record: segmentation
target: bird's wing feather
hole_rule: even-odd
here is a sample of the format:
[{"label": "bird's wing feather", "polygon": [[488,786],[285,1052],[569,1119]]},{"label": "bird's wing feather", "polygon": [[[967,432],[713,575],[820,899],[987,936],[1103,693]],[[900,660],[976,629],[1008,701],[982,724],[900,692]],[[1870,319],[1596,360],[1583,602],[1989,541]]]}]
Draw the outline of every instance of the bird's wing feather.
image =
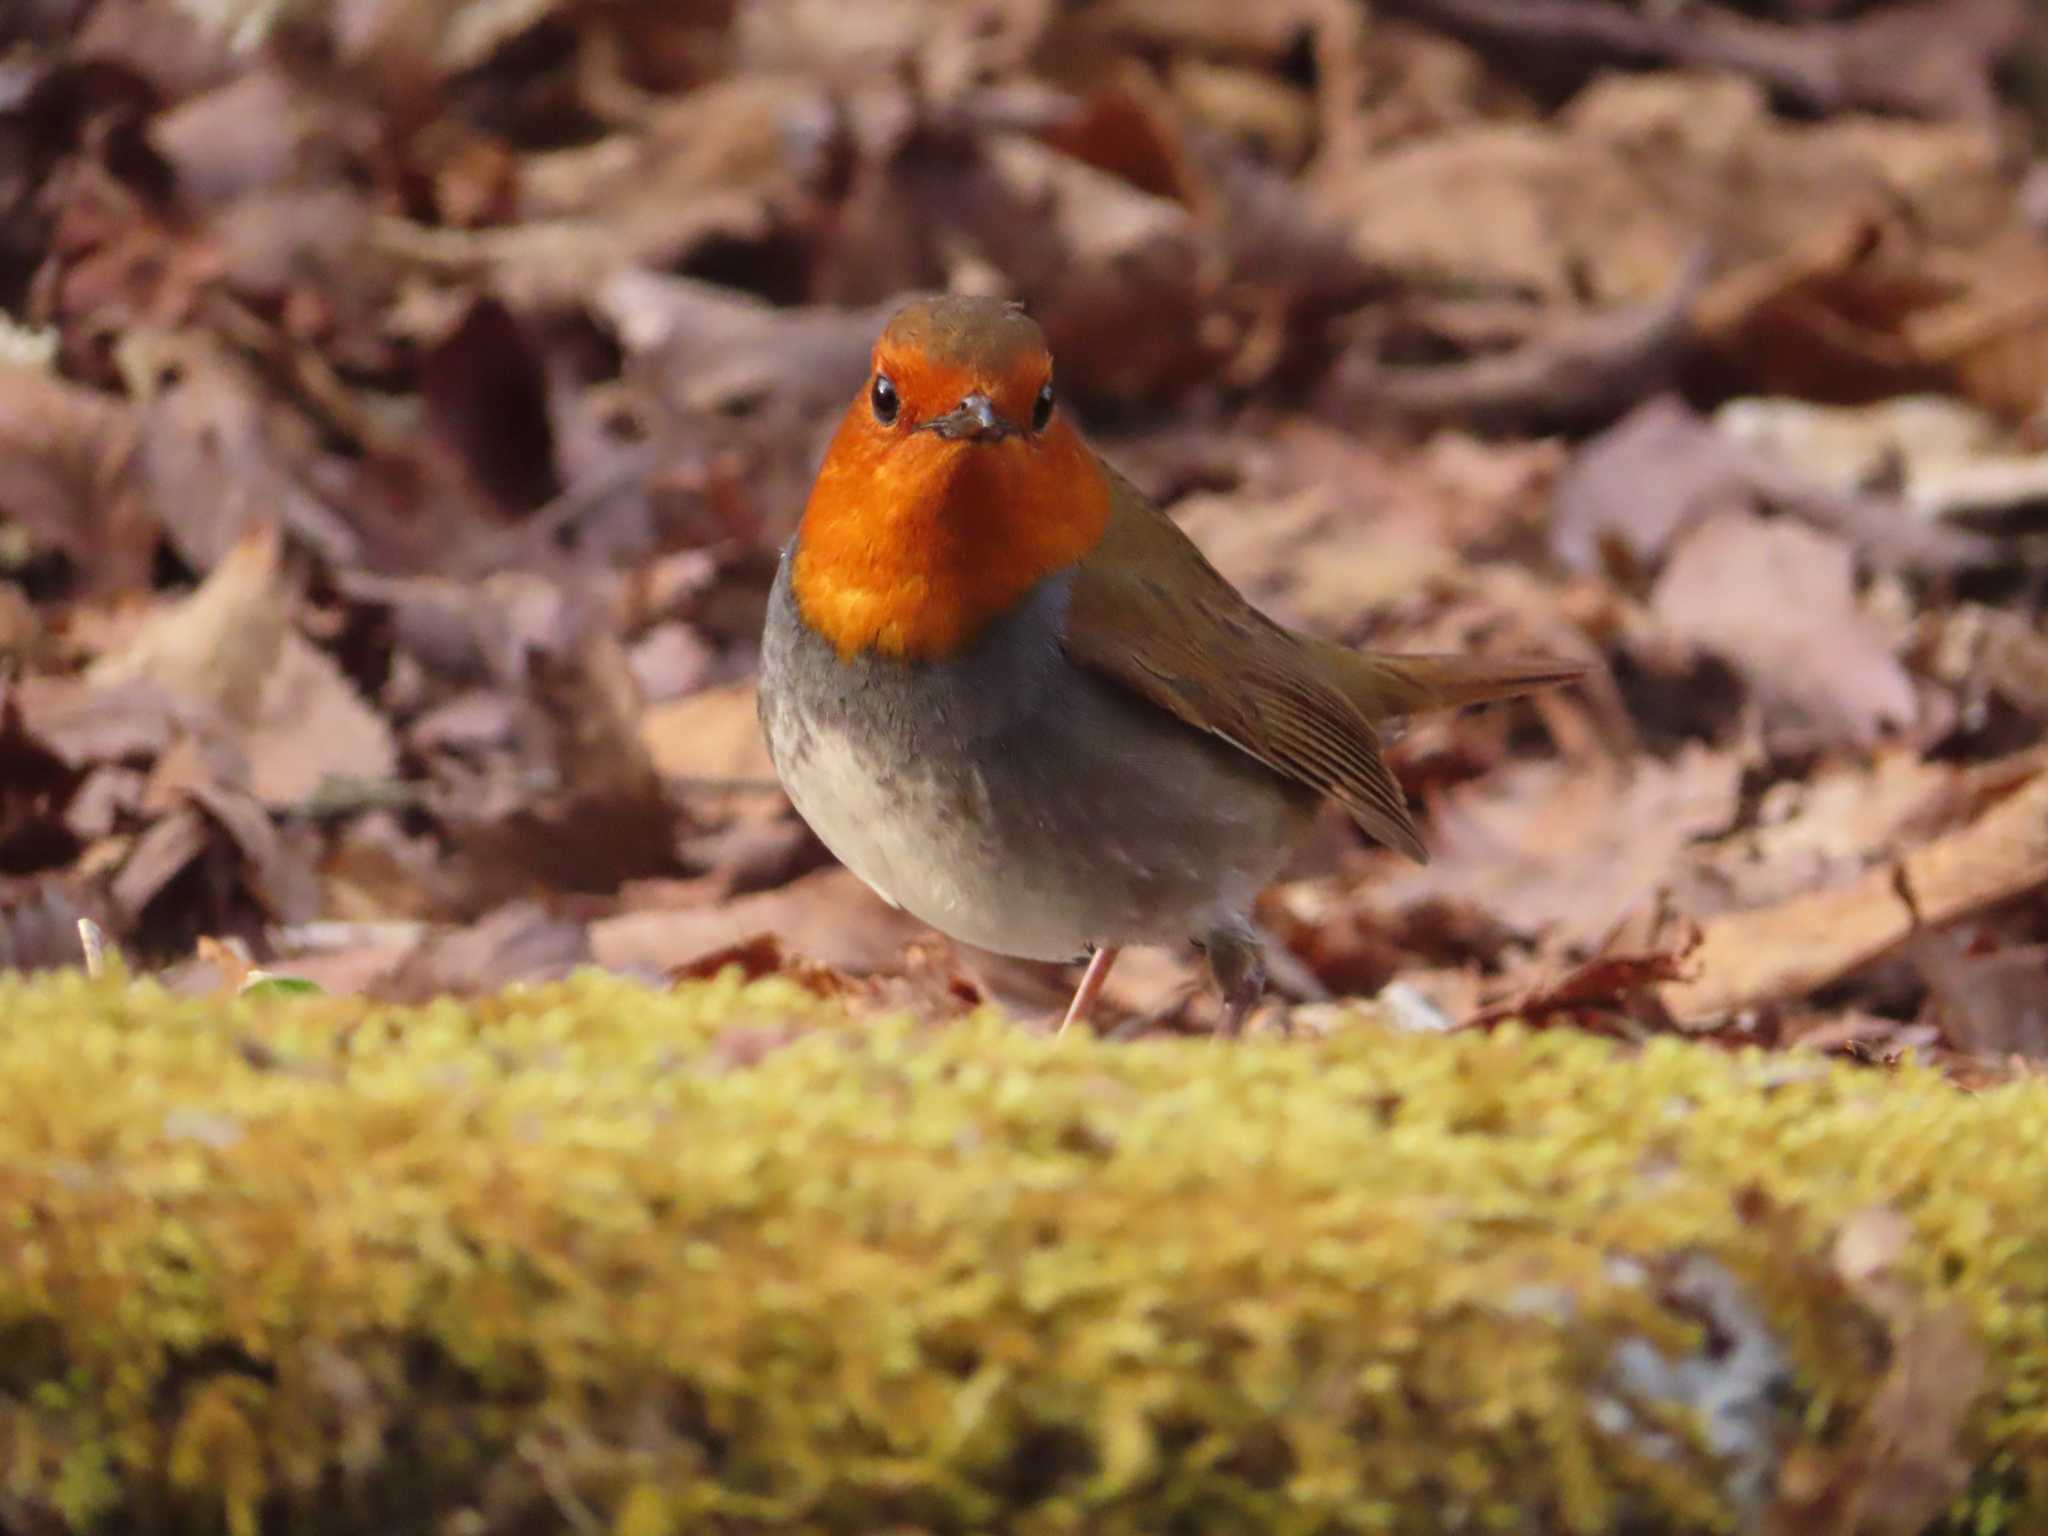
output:
[{"label": "bird's wing feather", "polygon": [[1380,756],[1377,732],[1364,709],[1340,685],[1342,670],[1316,654],[1322,644],[1290,632],[1255,610],[1169,518],[1108,466],[1113,509],[1103,539],[1076,567],[1063,643],[1069,658],[1123,685],[1193,726],[1220,736],[1282,775],[1324,793],[1341,804],[1370,836],[1418,860],[1427,855],[1400,789]]}]

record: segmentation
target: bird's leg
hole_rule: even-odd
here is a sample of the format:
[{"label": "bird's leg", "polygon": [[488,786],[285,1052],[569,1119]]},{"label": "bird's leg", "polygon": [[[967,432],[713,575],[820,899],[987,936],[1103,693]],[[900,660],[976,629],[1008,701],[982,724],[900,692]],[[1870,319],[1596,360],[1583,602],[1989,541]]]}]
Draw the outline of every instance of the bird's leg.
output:
[{"label": "bird's leg", "polygon": [[1093,951],[1086,969],[1055,1036],[1063,1035],[1071,1025],[1087,1016],[1099,994],[1119,951],[1118,946],[1100,946]]},{"label": "bird's leg", "polygon": [[1226,1039],[1240,1037],[1248,1015],[1264,993],[1268,976],[1260,943],[1248,927],[1214,929],[1203,941],[1212,975],[1222,996],[1224,1016],[1220,1032]]}]

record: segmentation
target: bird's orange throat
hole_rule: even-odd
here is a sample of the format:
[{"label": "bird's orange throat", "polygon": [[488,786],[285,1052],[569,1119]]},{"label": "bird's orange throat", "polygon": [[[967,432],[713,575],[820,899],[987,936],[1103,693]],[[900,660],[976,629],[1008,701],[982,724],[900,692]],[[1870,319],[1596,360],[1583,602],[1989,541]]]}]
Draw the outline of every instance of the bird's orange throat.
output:
[{"label": "bird's orange throat", "polygon": [[857,403],[836,434],[804,512],[792,576],[793,591],[803,620],[847,659],[864,651],[907,660],[933,660],[956,654],[1045,577],[1074,563],[1098,543],[1110,517],[1110,492],[1102,467],[1079,437],[1059,420],[1037,440],[959,441],[924,433],[887,441],[867,428]]}]

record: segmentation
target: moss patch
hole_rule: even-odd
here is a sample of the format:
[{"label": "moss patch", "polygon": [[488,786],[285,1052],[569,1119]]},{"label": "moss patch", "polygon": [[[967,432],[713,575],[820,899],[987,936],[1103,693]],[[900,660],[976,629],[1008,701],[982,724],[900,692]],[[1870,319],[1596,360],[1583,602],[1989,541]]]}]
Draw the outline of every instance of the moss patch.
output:
[{"label": "moss patch", "polygon": [[[1943,1319],[1985,1373],[1944,1437],[1973,1476],[1951,1515],[1983,1531],[2048,1529],[2048,1083],[1966,1096],[1929,1072],[1883,1073],[1661,1042],[1635,1054],[1568,1033],[1412,1038],[1360,1023],[1317,1043],[1049,1043],[987,1017],[939,1031],[853,1021],[789,984],[718,981],[658,995],[594,975],[565,985],[403,1011],[314,996],[199,1002],[77,977],[0,981],[0,1524],[57,1516],[76,1528],[364,1530],[1255,1532],[1751,1529],[1795,1482],[1820,1506],[1829,1471],[1868,1456],[1921,1320]],[[1873,1208],[1896,1212],[1910,1237],[1878,1288],[1834,1262],[1839,1236]]]}]

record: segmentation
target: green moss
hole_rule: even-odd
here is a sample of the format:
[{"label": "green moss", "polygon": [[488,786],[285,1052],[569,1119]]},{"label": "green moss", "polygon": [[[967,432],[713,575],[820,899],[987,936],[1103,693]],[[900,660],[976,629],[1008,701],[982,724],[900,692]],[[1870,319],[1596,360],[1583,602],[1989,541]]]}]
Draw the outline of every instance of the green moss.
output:
[{"label": "green moss", "polygon": [[0,1508],[84,1528],[499,1530],[1179,1532],[1738,1530],[1760,1517],[1787,1451],[1842,1454],[1901,1347],[1901,1317],[1839,1279],[1826,1255],[1845,1222],[1883,1205],[1911,1224],[1898,1275],[1914,1314],[1958,1308],[1988,1365],[1960,1442],[1977,1475],[1955,1513],[1958,1530],[2048,1528],[2048,1083],[1965,1096],[1928,1071],[1874,1072],[1660,1041],[1635,1054],[1566,1033],[1410,1038],[1360,1022],[1319,1042],[1053,1044],[986,1017],[942,1030],[853,1022],[793,985],[719,980],[659,996],[604,978],[404,1011],[315,996],[178,1001],[151,987],[63,976],[0,984]]}]

